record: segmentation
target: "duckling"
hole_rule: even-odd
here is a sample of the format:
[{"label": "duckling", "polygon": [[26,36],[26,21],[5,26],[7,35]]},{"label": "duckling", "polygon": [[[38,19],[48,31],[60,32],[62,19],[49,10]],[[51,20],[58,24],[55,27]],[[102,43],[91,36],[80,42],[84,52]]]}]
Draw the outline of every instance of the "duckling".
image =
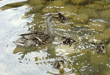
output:
[{"label": "duckling", "polygon": [[63,41],[63,44],[67,45],[71,45],[70,46],[77,41],[73,40],[75,39],[63,37],[61,38],[66,40]]},{"label": "duckling", "polygon": [[62,37],[63,41],[63,43],[55,47],[55,51],[56,55],[70,55],[74,53],[78,52],[74,43],[76,42],[74,39],[70,38]]},{"label": "duckling", "polygon": [[95,49],[97,53],[106,53],[106,50],[104,45],[102,45],[98,44],[98,46],[97,44]]},{"label": "duckling", "polygon": [[63,23],[67,22],[67,18],[63,15],[60,13],[58,13],[59,17],[54,17],[59,20]]},{"label": "duckling", "polygon": [[[46,21],[46,33],[38,31],[33,31],[29,33],[21,34],[20,36],[22,37],[17,40],[13,42],[18,46],[23,47],[28,47],[35,46],[44,45],[49,43],[52,42],[53,38],[54,40],[54,34],[52,28],[52,26],[51,26],[54,19],[54,18],[60,20],[61,18],[60,16],[59,18],[57,17],[58,18],[55,17],[51,14],[49,14],[46,18],[45,23]],[[67,21],[65,20],[64,20],[65,22]]]},{"label": "duckling", "polygon": [[62,60],[55,60],[55,62],[53,66],[55,67],[53,68],[59,69],[63,69],[64,67],[64,61]]}]

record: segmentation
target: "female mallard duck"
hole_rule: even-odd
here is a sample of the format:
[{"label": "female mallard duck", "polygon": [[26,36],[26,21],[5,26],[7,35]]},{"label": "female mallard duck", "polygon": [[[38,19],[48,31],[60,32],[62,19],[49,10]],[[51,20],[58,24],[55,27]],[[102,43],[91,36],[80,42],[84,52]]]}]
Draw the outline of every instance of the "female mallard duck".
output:
[{"label": "female mallard duck", "polygon": [[60,16],[62,14],[58,14],[59,16],[59,17],[55,17],[51,14],[49,14],[46,18],[46,33],[38,31],[34,31],[29,33],[22,34],[19,36],[23,36],[14,42],[17,46],[25,47],[36,46],[42,45],[52,42],[52,41],[54,38],[54,36],[51,24],[53,23],[51,22],[55,19],[54,18],[59,20],[62,21],[67,22],[67,21],[65,18],[64,20],[61,18],[66,16]]}]

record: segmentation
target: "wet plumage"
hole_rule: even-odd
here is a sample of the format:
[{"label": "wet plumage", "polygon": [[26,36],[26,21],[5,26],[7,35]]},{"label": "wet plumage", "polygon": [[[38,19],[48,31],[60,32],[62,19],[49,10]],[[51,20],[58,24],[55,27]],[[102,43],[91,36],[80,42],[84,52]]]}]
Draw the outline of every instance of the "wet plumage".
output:
[{"label": "wet plumage", "polygon": [[64,61],[62,60],[57,60],[55,61],[53,66],[55,67],[53,68],[60,69],[64,68]]},{"label": "wet plumage", "polygon": [[54,17],[57,19],[61,21],[62,23],[67,22],[67,18],[63,15],[60,13],[58,13],[58,17]]},{"label": "wet plumage", "polygon": [[[49,14],[46,18],[45,23],[46,21],[46,33],[38,31],[33,31],[29,33],[22,34],[20,35],[21,37],[17,40],[13,42],[18,46],[25,47],[27,47],[36,46],[48,44],[48,43],[52,42],[52,41],[54,38],[54,34],[52,28],[52,23],[54,19],[58,19],[56,18],[51,14]],[[61,19],[59,18],[58,18],[59,20]]]},{"label": "wet plumage", "polygon": [[96,45],[96,52],[99,53],[106,53],[106,50],[104,45],[98,45],[100,44]]},{"label": "wet plumage", "polygon": [[66,40],[63,41],[63,44],[67,45],[71,45],[70,46],[77,41],[73,40],[75,39],[63,37],[61,38]]}]

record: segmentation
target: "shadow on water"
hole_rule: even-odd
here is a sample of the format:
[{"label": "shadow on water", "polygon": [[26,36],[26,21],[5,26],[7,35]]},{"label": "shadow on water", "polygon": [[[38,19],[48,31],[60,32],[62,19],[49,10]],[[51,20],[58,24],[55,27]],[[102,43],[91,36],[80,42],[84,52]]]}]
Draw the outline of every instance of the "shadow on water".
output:
[{"label": "shadow on water", "polygon": [[48,58],[54,58],[55,56],[54,48],[52,48],[52,44],[49,44],[41,46],[37,47],[33,47],[35,46],[27,48],[21,47],[16,47],[13,52],[13,54],[21,54],[22,55],[20,60],[22,60],[25,56],[27,54],[33,52],[39,52],[40,50],[44,50],[44,53],[46,51],[49,55],[48,54]]}]

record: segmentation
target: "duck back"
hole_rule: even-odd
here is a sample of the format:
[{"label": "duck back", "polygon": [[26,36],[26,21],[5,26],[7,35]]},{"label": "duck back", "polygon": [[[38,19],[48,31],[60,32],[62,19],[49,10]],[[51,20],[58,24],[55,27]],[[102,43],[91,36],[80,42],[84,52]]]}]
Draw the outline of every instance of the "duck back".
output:
[{"label": "duck back", "polygon": [[52,40],[55,38],[53,36],[51,39],[49,35],[39,31],[34,31],[32,32],[19,35],[22,37],[20,38],[14,42],[17,46],[25,47],[36,46],[44,45],[49,43],[53,41]]}]

